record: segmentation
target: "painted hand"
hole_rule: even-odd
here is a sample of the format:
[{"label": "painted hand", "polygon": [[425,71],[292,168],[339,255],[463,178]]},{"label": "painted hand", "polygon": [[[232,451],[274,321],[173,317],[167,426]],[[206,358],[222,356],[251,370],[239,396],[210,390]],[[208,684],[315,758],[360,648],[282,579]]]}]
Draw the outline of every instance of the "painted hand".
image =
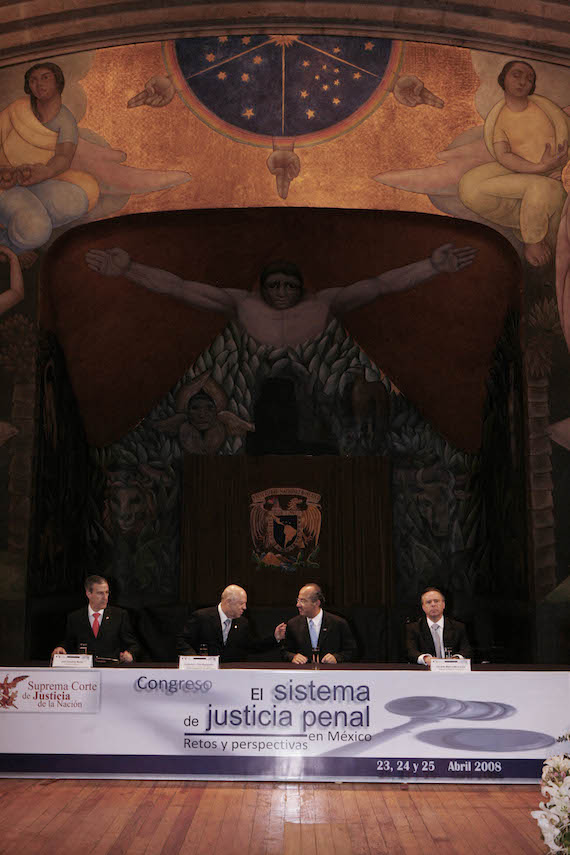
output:
[{"label": "painted hand", "polygon": [[444,272],[453,273],[461,270],[469,266],[473,263],[477,250],[472,247],[468,246],[456,248],[453,243],[449,243],[436,248],[431,255],[431,262],[437,273]]},{"label": "painted hand", "polygon": [[0,262],[4,262],[16,259],[17,257],[13,251],[9,248],[1,244],[0,245]]},{"label": "painted hand", "polygon": [[7,190],[14,186],[18,183],[17,173],[16,170],[10,167],[4,167],[0,169],[0,190]]},{"label": "painted hand", "polygon": [[52,177],[52,171],[44,164],[37,163],[33,164],[24,164],[16,168],[16,171],[18,182],[21,186],[29,186],[37,184]]},{"label": "painted hand", "polygon": [[291,181],[299,175],[301,167],[300,159],[293,151],[284,149],[277,149],[271,153],[267,160],[267,166],[271,174],[276,175],[276,181],[277,191],[280,197],[284,199],[287,197]]},{"label": "painted hand", "polygon": [[422,104],[432,107],[440,109],[444,107],[444,101],[426,88],[421,80],[413,75],[405,75],[398,78],[394,86],[393,93],[395,98],[401,103],[409,107],[415,107]]},{"label": "painted hand", "polygon": [[568,140],[556,146],[556,152],[552,152],[552,147],[548,142],[546,145],[541,160],[542,171],[546,173],[556,170],[561,170],[565,165],[568,159]]},{"label": "painted hand", "polygon": [[129,254],[125,251],[119,248],[114,248],[109,250],[103,250],[91,249],[86,253],[85,258],[88,267],[104,276],[115,277],[123,275],[127,272],[131,264],[131,260]]},{"label": "painted hand", "polygon": [[147,81],[143,90],[131,98],[127,103],[127,108],[132,108],[141,106],[160,107],[164,107],[172,101],[176,91],[170,76],[159,75],[155,75]]}]

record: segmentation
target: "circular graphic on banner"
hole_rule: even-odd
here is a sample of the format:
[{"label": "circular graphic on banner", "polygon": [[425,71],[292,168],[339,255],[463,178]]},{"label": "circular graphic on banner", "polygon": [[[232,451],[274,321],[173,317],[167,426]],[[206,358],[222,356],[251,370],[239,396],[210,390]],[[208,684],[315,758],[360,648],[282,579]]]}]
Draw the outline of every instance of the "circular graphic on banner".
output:
[{"label": "circular graphic on banner", "polygon": [[402,63],[405,43],[388,39],[310,35],[225,35],[173,40],[162,45],[168,71],[183,101],[195,115],[216,131],[239,142],[270,148],[275,140],[294,140],[296,147],[318,144],[348,132],[370,115],[383,101],[391,90]]},{"label": "circular graphic on banner", "polygon": [[436,747],[466,751],[526,751],[542,749],[553,744],[555,740],[552,736],[540,732],[523,730],[466,728],[456,728],[425,731],[417,734],[416,738],[423,742]]}]

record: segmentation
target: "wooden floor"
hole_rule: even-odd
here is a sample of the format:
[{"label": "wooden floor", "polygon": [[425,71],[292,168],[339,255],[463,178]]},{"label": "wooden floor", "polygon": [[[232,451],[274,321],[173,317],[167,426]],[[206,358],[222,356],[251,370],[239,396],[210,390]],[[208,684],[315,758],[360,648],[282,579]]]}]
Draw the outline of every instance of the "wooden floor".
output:
[{"label": "wooden floor", "polygon": [[408,853],[442,855],[517,855],[546,852],[535,823],[529,813],[538,806],[540,794],[537,786],[354,784],[313,784],[44,780],[0,779],[0,853],[24,855],[161,855],[298,855],[367,855]]}]

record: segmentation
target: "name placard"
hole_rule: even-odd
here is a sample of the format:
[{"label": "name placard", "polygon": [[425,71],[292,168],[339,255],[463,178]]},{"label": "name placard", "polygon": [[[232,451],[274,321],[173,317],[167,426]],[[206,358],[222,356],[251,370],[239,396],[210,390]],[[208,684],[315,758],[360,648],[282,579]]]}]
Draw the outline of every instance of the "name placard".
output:
[{"label": "name placard", "polygon": [[215,670],[219,668],[219,655],[192,655],[181,655],[179,658],[179,670]]},{"label": "name placard", "polygon": [[90,654],[54,654],[52,661],[52,667],[75,668],[93,668],[93,656]]},{"label": "name placard", "polygon": [[435,672],[456,673],[466,673],[471,672],[471,659],[442,659],[432,658],[430,665],[430,670]]}]

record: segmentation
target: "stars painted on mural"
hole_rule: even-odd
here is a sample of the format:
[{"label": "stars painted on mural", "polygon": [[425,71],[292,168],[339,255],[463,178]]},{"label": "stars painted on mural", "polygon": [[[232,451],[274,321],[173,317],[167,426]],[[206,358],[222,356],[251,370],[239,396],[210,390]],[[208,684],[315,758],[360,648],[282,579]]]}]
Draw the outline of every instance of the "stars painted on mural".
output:
[{"label": "stars painted on mural", "polygon": [[[384,77],[396,67],[391,41],[383,39],[363,40],[351,37],[337,37],[296,34],[276,35],[259,34],[237,35],[224,34],[201,38],[176,40],[173,52],[182,80],[182,93],[186,85],[192,99],[192,108],[199,116],[202,109],[222,119],[231,136],[231,127],[268,137],[299,137],[328,129],[338,122],[347,120],[369,100],[373,104],[379,93],[390,91]],[[338,97],[342,86],[342,98]]]}]

